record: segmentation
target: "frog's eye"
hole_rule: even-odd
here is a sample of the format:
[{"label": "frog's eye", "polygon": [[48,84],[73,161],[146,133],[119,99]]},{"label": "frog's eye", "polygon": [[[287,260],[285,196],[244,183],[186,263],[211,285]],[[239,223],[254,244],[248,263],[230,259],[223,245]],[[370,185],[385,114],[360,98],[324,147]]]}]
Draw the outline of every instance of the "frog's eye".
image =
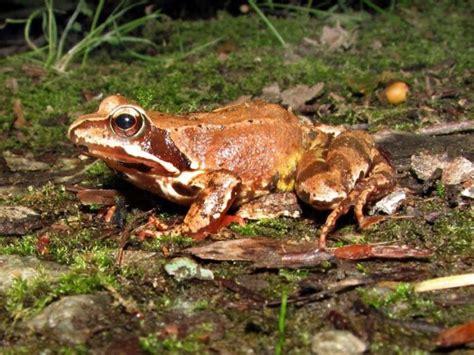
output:
[{"label": "frog's eye", "polygon": [[118,135],[124,137],[131,137],[137,135],[140,131],[143,125],[143,118],[140,112],[130,107],[120,109],[116,110],[112,115],[110,119],[112,130]]}]

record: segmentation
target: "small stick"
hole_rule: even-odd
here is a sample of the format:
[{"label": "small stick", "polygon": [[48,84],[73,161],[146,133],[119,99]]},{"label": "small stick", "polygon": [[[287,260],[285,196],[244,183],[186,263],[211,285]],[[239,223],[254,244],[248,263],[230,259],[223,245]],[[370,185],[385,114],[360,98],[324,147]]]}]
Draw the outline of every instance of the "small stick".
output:
[{"label": "small stick", "polygon": [[474,273],[469,274],[465,274],[455,275],[427,280],[414,283],[414,292],[425,292],[438,290],[443,289],[461,287],[466,286],[470,286],[474,285]]},{"label": "small stick", "polygon": [[470,120],[471,121],[466,121],[447,123],[439,124],[428,127],[422,128],[416,131],[418,133],[424,135],[431,135],[435,136],[440,135],[447,135],[455,133],[463,132],[472,131],[474,130],[474,121]]}]

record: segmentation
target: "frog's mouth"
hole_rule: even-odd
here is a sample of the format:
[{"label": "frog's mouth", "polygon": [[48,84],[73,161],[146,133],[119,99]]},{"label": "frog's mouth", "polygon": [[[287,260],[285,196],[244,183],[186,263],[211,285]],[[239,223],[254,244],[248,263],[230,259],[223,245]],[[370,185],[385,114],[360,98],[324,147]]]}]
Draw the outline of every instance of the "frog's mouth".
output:
[{"label": "frog's mouth", "polygon": [[111,148],[99,146],[91,146],[79,145],[80,149],[83,150],[83,153],[89,156],[103,160],[110,168],[125,173],[138,173],[163,176],[171,176],[175,175],[158,162],[143,158],[138,158],[128,154],[122,147],[115,147]]}]

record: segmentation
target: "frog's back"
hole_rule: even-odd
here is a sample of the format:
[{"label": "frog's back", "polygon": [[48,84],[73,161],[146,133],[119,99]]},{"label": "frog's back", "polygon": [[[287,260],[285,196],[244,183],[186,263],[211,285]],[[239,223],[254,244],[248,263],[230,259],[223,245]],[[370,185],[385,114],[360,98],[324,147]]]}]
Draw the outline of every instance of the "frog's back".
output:
[{"label": "frog's back", "polygon": [[224,169],[232,172],[241,177],[245,185],[250,185],[256,189],[267,185],[284,175],[292,174],[295,163],[303,151],[303,134],[299,124],[298,118],[281,106],[260,101],[252,101],[241,105],[230,106],[208,113],[189,115],[190,120],[199,124],[190,124],[170,132],[170,136],[175,143],[179,144],[180,150],[192,160],[200,164],[199,169],[212,170]]}]

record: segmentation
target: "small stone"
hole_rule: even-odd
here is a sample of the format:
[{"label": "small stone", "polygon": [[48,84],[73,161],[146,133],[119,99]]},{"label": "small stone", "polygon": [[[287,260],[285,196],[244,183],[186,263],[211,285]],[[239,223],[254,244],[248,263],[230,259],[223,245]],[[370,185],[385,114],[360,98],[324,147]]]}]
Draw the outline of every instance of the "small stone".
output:
[{"label": "small stone", "polygon": [[380,200],[375,204],[371,212],[373,213],[378,212],[382,212],[389,215],[393,214],[399,207],[406,198],[406,194],[404,190],[400,189],[397,189],[391,193]]},{"label": "small stone", "polygon": [[46,170],[50,168],[50,165],[46,163],[37,161],[33,159],[33,154],[29,153],[24,156],[15,154],[9,151],[3,152],[3,157],[9,169],[14,172],[21,171],[33,171]]},{"label": "small stone", "polygon": [[106,316],[106,310],[110,308],[111,302],[110,297],[104,293],[94,295],[90,294],[69,296],[64,297],[46,307],[41,313],[29,320],[24,322],[23,326],[34,332],[39,333],[63,343],[75,345],[84,344],[92,334],[93,335],[99,324],[106,324],[109,317]]},{"label": "small stone", "polygon": [[329,354],[334,355],[361,354],[367,350],[367,345],[351,333],[347,331],[336,330],[327,331],[318,333],[313,336],[312,341],[311,349],[313,353],[324,355]]},{"label": "small stone", "polygon": [[411,155],[411,167],[412,169],[420,180],[427,180],[431,178],[436,169],[444,169],[448,162],[448,158],[446,153],[442,154],[434,155],[427,154],[422,152],[422,153],[415,155]]},{"label": "small stone", "polygon": [[4,255],[0,255],[0,293],[6,293],[16,278],[20,278],[27,281],[40,276],[45,277],[49,280],[52,281],[56,280],[68,270],[68,267],[49,261],[44,261],[32,256]]},{"label": "small stone", "polygon": [[456,185],[464,182],[470,179],[474,179],[474,164],[466,158],[462,157],[456,157],[453,161],[449,162],[443,171],[441,179],[445,185]]},{"label": "small stone", "polygon": [[208,269],[202,268],[198,263],[191,259],[187,257],[178,257],[173,259],[165,265],[165,270],[169,275],[174,277],[177,281],[181,281],[194,278],[202,280],[213,280],[214,276],[212,271]]},{"label": "small stone", "polygon": [[41,216],[35,211],[27,207],[21,206],[0,206],[0,235],[23,235],[28,233],[36,229],[41,228],[42,225],[41,220]]}]

